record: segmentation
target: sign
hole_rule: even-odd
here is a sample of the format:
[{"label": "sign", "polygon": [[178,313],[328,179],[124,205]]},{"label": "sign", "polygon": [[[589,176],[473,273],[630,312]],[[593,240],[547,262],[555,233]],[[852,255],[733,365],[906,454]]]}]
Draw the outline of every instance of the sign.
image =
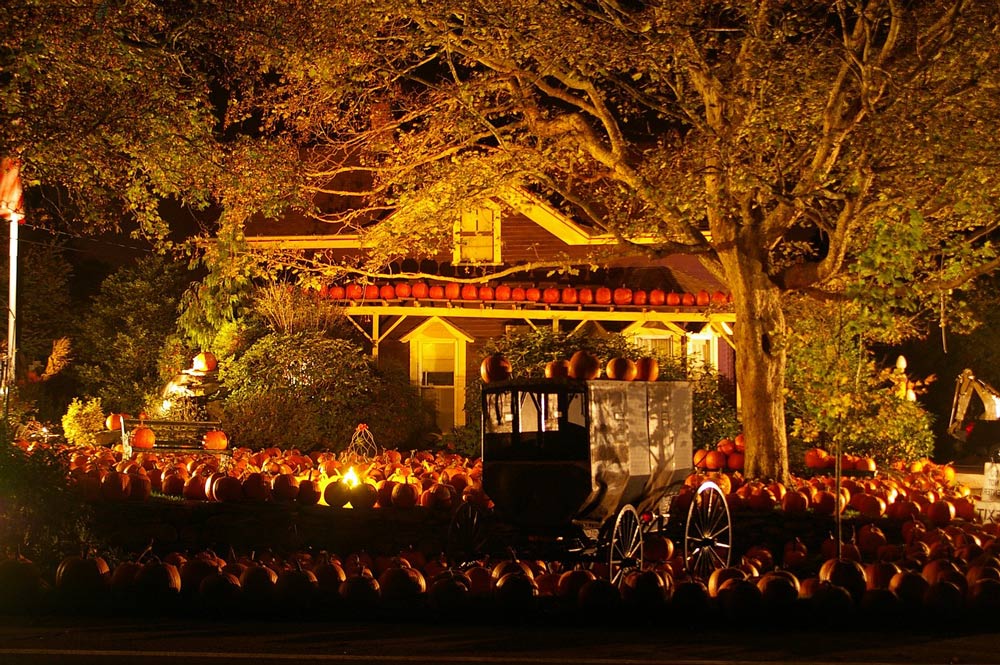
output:
[{"label": "sign", "polygon": [[1000,522],[1000,502],[994,501],[975,501],[975,510],[978,517],[984,524],[992,522]]},{"label": "sign", "polygon": [[989,462],[984,464],[983,485],[981,496],[983,502],[996,502],[1000,503],[1000,463],[995,463]]}]

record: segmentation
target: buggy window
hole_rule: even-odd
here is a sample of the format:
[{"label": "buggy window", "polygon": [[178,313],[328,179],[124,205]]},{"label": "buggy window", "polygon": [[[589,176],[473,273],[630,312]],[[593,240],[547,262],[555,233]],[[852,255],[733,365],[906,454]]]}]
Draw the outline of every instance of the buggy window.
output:
[{"label": "buggy window", "polygon": [[584,395],[580,392],[554,392],[527,390],[517,390],[512,392],[493,393],[486,396],[484,407],[484,455],[492,459],[583,459],[587,453],[587,421]]}]

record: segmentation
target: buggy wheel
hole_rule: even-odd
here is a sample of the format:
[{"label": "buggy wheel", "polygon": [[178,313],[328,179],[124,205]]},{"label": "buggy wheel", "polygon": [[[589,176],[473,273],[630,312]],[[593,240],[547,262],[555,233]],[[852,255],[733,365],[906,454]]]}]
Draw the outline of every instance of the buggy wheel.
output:
[{"label": "buggy wheel", "polygon": [[729,566],[732,544],[732,528],[729,508],[721,489],[713,482],[707,481],[700,486],[689,508],[684,540],[684,555],[688,572],[704,580],[715,569]]},{"label": "buggy wheel", "polygon": [[640,518],[634,507],[627,504],[619,512],[610,536],[609,551],[609,577],[611,582],[617,586],[621,585],[626,572],[640,568],[643,560],[643,538]]},{"label": "buggy wheel", "polygon": [[488,530],[484,513],[472,503],[462,501],[454,513],[447,532],[445,547],[445,555],[451,565],[458,565],[466,563],[474,559],[484,546],[488,535]]}]

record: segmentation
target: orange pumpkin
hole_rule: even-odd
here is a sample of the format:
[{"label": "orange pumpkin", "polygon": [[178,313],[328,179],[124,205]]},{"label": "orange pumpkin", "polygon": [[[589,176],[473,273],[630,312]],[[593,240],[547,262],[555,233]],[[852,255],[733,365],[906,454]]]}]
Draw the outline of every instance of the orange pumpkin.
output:
[{"label": "orange pumpkin", "polygon": [[612,380],[631,381],[635,379],[637,375],[637,369],[636,365],[632,360],[622,357],[617,357],[610,360],[605,369],[607,377]]},{"label": "orange pumpkin", "polygon": [[145,426],[141,426],[132,431],[130,442],[133,448],[144,449],[152,449],[155,444],[155,432],[150,428]]},{"label": "orange pumpkin", "polygon": [[105,422],[107,430],[120,430],[122,425],[122,420],[131,417],[127,414],[123,413],[110,413]]},{"label": "orange pumpkin", "polygon": [[557,359],[546,364],[544,372],[546,378],[565,378],[569,376],[569,362],[564,359]]},{"label": "orange pumpkin", "polygon": [[574,379],[585,380],[596,379],[600,374],[600,363],[596,356],[585,350],[579,350],[573,354],[569,362],[569,376]]},{"label": "orange pumpkin", "polygon": [[224,431],[220,430],[210,430],[203,435],[203,447],[207,450],[225,450],[228,446],[228,438]]},{"label": "orange pumpkin", "polygon": [[499,353],[494,353],[483,360],[480,367],[481,377],[484,383],[488,383],[507,380],[511,379],[511,367],[510,362]]},{"label": "orange pumpkin", "polygon": [[659,369],[658,362],[655,358],[649,357],[643,357],[636,361],[636,375],[635,380],[644,381],[656,381],[659,375]]}]

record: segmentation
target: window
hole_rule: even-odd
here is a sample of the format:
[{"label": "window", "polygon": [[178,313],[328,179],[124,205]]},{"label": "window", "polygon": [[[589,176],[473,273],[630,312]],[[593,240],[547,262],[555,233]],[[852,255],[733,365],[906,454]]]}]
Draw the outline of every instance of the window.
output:
[{"label": "window", "polygon": [[635,340],[638,346],[648,352],[658,354],[667,357],[675,357],[680,355],[678,340],[674,335],[668,336],[637,336]]},{"label": "window", "polygon": [[487,204],[464,211],[454,227],[455,248],[454,253],[454,264],[497,264],[501,263],[500,250],[500,208],[494,204]]},{"label": "window", "polygon": [[431,386],[454,387],[456,344],[452,339],[446,341],[424,341],[418,345],[419,353],[420,385],[424,387]]},{"label": "window", "polygon": [[435,414],[437,426],[442,433],[450,432],[452,428],[465,424],[464,404],[466,381],[466,347],[474,339],[448,322],[436,317],[431,317],[402,337],[401,341],[410,345],[410,381],[419,387],[422,397]]},{"label": "window", "polygon": [[716,338],[709,330],[705,330],[699,333],[690,333],[687,338],[686,360],[689,367],[701,364],[713,367],[714,368],[718,367],[718,362]]}]

